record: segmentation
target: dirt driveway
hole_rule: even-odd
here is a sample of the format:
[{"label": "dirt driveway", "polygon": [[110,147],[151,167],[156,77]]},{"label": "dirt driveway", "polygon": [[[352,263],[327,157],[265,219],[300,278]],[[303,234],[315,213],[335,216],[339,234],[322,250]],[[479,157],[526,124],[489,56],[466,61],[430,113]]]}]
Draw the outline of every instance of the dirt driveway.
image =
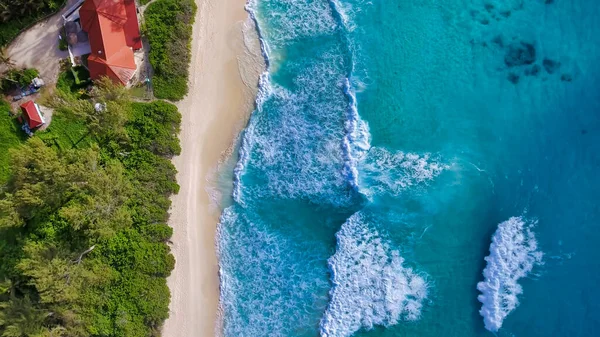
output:
[{"label": "dirt driveway", "polygon": [[38,69],[43,80],[48,83],[55,83],[59,73],[60,69],[59,61],[68,57],[68,51],[59,51],[58,46],[59,31],[63,24],[62,14],[68,10],[78,0],[68,0],[66,5],[60,12],[49,18],[43,21],[38,23],[18,36],[7,48],[8,55],[13,63],[18,67],[32,67]]}]

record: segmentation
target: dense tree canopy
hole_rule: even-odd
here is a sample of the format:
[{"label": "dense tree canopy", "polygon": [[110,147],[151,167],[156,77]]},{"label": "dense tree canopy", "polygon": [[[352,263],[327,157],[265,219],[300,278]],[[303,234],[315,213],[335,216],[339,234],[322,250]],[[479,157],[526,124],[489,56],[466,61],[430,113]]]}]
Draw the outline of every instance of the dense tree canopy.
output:
[{"label": "dense tree canopy", "polygon": [[[0,189],[0,336],[70,336],[119,336],[128,337],[157,336],[161,325],[168,315],[169,291],[165,282],[175,263],[166,243],[173,231],[166,224],[170,195],[179,189],[175,181],[175,169],[168,159],[180,151],[177,135],[181,118],[173,105],[164,102],[144,103],[131,103],[123,89],[101,82],[95,89],[92,100],[84,101],[66,97],[56,101],[57,113],[71,116],[77,123],[85,119],[96,142],[87,148],[63,149],[48,145],[38,137],[31,138],[24,144],[10,151],[11,175],[7,184]],[[106,109],[94,109],[95,102],[105,104]]]}]

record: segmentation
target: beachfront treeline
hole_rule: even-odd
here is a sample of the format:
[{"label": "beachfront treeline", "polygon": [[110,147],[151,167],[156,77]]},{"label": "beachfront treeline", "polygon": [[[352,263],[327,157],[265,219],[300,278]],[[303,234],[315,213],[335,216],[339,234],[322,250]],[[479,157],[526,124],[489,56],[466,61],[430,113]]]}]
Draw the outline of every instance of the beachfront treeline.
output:
[{"label": "beachfront treeline", "polygon": [[[0,189],[0,336],[121,336],[126,337],[159,336],[162,322],[168,317],[169,291],[165,281],[176,263],[166,243],[173,231],[167,224],[170,194],[177,193],[176,170],[169,159],[180,152],[178,137],[181,117],[175,106],[165,102],[137,103],[130,100],[126,90],[107,81],[98,81],[90,95],[90,99],[80,99],[72,93],[59,90],[45,103],[55,108],[54,117],[62,129],[39,134],[10,149],[9,178]],[[42,135],[77,129],[71,143]]]},{"label": "beachfront treeline", "polygon": [[144,21],[142,29],[150,44],[149,59],[154,71],[153,82],[154,94],[157,98],[175,101],[181,100],[188,92],[189,65],[191,58],[191,49],[192,26],[194,22],[197,6],[193,0],[157,0],[149,4],[144,13]]}]

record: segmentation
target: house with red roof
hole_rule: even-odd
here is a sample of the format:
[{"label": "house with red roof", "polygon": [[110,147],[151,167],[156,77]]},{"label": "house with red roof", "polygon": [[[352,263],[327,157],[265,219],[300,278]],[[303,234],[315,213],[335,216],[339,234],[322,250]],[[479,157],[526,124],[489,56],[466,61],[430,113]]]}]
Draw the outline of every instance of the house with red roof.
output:
[{"label": "house with red roof", "polygon": [[85,0],[78,10],[81,28],[88,36],[91,52],[87,60],[87,67],[93,80],[106,76],[110,78],[115,82],[127,85],[136,73],[137,69],[134,57],[134,50],[142,49],[142,44],[137,15],[135,0]]},{"label": "house with red roof", "polygon": [[30,100],[20,106],[26,123],[30,130],[33,130],[45,124],[45,121],[37,104]]}]

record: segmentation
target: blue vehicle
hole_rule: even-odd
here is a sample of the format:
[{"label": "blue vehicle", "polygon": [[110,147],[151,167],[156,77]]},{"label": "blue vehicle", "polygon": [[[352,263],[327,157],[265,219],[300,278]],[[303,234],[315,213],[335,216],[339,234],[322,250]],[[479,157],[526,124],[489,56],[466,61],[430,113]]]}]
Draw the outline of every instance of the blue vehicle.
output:
[{"label": "blue vehicle", "polygon": [[35,77],[32,81],[30,85],[25,90],[21,87],[21,92],[19,95],[13,96],[13,101],[17,101],[23,98],[24,97],[31,95],[39,91],[41,87],[45,84],[42,79]]}]

